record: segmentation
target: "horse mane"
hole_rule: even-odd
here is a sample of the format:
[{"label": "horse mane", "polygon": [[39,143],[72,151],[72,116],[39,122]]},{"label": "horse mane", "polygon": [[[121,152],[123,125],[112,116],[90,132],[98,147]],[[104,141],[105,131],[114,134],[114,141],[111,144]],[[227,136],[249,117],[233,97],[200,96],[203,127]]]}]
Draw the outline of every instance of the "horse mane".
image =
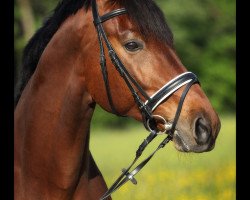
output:
[{"label": "horse mane", "polygon": [[[83,7],[87,10],[90,6],[92,0],[61,0],[58,4],[50,17],[46,19],[41,28],[39,28],[33,36],[25,47],[23,53],[21,71],[15,91],[14,107],[18,102],[23,90],[36,69],[39,60],[42,53],[49,42],[53,36],[67,17],[76,13],[79,9]],[[131,20],[135,22],[144,38],[148,38],[153,37],[156,39],[166,43],[172,48],[173,46],[173,37],[172,33],[165,20],[164,15],[157,5],[151,0],[110,0],[111,5],[118,4],[126,9]]]}]

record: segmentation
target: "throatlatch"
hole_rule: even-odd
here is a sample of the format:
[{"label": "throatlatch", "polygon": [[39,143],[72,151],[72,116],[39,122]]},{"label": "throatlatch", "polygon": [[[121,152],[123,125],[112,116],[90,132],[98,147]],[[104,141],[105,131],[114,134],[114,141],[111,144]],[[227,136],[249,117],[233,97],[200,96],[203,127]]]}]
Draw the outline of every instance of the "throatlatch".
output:
[{"label": "throatlatch", "polygon": [[[148,95],[128,71],[116,53],[108,39],[104,30],[102,23],[114,17],[127,13],[125,9],[121,8],[100,16],[97,8],[96,1],[92,0],[92,12],[94,21],[93,22],[96,27],[100,49],[100,63],[105,86],[108,100],[113,113],[119,115],[119,114],[116,110],[113,102],[109,84],[103,43],[103,39],[110,55],[109,56],[113,64],[127,85],[143,117],[145,127],[151,132],[148,136],[139,146],[135,158],[129,167],[122,170],[122,173],[102,197],[101,200],[105,199],[129,180],[134,184],[138,184],[134,176],[143,168],[159,149],[163,148],[170,140],[172,140],[185,98],[189,90],[192,85],[199,82],[195,74],[191,72],[184,72],[167,83],[154,94],[150,98]],[[153,111],[165,100],[171,96],[176,91],[185,85],[186,85],[182,93],[175,115],[173,122],[169,125],[163,117],[159,116],[158,117],[162,118],[165,124],[165,128],[164,132],[168,135],[160,144],[152,154],[151,154],[131,171],[130,170],[137,161],[149,143],[161,132],[157,129],[155,119],[158,116],[153,115]],[[136,90],[147,100],[144,103]]]}]

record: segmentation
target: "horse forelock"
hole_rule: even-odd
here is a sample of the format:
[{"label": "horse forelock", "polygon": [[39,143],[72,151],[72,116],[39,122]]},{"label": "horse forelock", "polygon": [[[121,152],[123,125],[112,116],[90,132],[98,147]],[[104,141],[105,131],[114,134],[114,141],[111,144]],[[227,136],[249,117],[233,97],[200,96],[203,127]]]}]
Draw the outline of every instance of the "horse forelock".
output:
[{"label": "horse forelock", "polygon": [[153,38],[153,39],[158,40],[162,43],[162,42],[168,44],[169,47],[173,48],[173,35],[171,30],[169,26],[168,25],[163,13],[156,3],[154,1],[150,0],[111,0],[110,3],[113,4],[119,4],[120,7],[124,7],[127,10],[129,18],[136,24],[141,34],[145,39],[154,37]]}]

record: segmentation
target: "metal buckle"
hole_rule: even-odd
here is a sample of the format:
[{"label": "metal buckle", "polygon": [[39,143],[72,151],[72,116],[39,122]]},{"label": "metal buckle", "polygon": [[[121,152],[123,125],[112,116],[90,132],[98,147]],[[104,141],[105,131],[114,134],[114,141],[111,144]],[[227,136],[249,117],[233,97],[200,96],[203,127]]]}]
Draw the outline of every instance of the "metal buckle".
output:
[{"label": "metal buckle", "polygon": [[[137,180],[133,177],[133,175],[128,172],[124,175],[135,185],[137,184]],[[123,168],[122,171],[123,173],[126,172],[126,169]]]}]

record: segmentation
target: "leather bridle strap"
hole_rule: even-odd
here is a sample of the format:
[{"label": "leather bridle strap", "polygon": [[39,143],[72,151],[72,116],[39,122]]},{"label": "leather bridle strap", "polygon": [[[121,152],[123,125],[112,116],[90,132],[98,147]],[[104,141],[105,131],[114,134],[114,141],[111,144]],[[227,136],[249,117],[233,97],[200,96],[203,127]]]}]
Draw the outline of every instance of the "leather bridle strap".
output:
[{"label": "leather bridle strap", "polygon": [[[136,157],[129,167],[127,169],[123,169],[122,172],[123,172],[117,179],[104,195],[102,196],[100,200],[104,200],[123,185],[130,180],[135,186],[137,183],[136,179],[134,177],[149,161],[155,154],[158,150],[164,147],[172,138],[171,136],[167,136],[160,144],[154,152],[152,153],[135,168],[134,169],[133,171],[129,172],[129,171],[139,158],[141,156],[142,152],[148,144],[157,136],[157,133],[155,132],[151,132],[147,139],[146,138],[140,146],[141,147],[144,149],[141,151],[140,147],[137,151],[137,154],[140,150],[140,152]],[[151,140],[148,140],[149,137],[150,138],[151,136]]]},{"label": "leather bridle strap", "polygon": [[114,17],[124,14],[128,13],[127,12],[124,8],[119,8],[121,9],[117,9],[108,13],[103,15],[103,16],[100,17],[100,19],[99,23],[102,23]]},{"label": "leather bridle strap", "polygon": [[[161,103],[169,98],[172,94],[183,86],[186,85],[186,87],[179,102],[178,108],[175,116],[177,116],[180,112],[182,108],[182,105],[186,96],[186,94],[189,90],[192,85],[196,83],[200,84],[199,83],[199,81],[197,77],[194,73],[190,72],[184,72],[173,79],[166,84],[164,86],[151,96],[149,100],[145,102],[145,105],[152,110],[150,111],[153,112]],[[177,118],[178,117],[174,117],[176,118],[172,121],[177,123]],[[149,127],[145,127],[149,130],[150,130]],[[149,120],[151,119],[147,119],[145,120]]]},{"label": "leather bridle strap", "polygon": [[150,110],[144,103],[133,86],[133,84],[136,88],[145,99],[147,100],[151,99],[149,97],[137,82],[127,70],[115,52],[112,46],[107,37],[102,25],[102,21],[103,22],[116,16],[121,15],[126,13],[126,10],[122,8],[111,12],[106,14],[102,16],[99,16],[96,4],[96,1],[92,0],[92,9],[94,21],[98,35],[98,40],[100,48],[100,63],[101,67],[107,94],[110,105],[113,113],[119,115],[115,108],[110,91],[106,66],[106,62],[104,50],[102,40],[103,39],[108,49],[110,59],[116,68],[119,73],[126,83],[128,87],[131,92],[134,99],[137,105],[141,111],[146,117],[151,119],[151,115]]},{"label": "leather bridle strap", "polygon": [[197,82],[197,80],[193,79],[186,86],[180,98],[178,106],[175,115],[171,128],[167,133],[168,135],[160,144],[153,153],[152,153],[136,167],[133,171],[129,172],[129,171],[136,162],[140,157],[145,149],[152,140],[156,137],[158,132],[154,130],[151,131],[149,135],[141,144],[136,152],[136,154],[135,158],[131,164],[127,169],[123,169],[122,172],[123,172],[112,185],[102,197],[100,200],[104,200],[108,197],[114,192],[118,189],[129,180],[134,184],[136,185],[137,183],[136,179],[134,177],[149,161],[155,154],[158,150],[164,147],[173,138],[176,126],[176,125],[178,121],[185,98],[190,88],[193,84]]}]

